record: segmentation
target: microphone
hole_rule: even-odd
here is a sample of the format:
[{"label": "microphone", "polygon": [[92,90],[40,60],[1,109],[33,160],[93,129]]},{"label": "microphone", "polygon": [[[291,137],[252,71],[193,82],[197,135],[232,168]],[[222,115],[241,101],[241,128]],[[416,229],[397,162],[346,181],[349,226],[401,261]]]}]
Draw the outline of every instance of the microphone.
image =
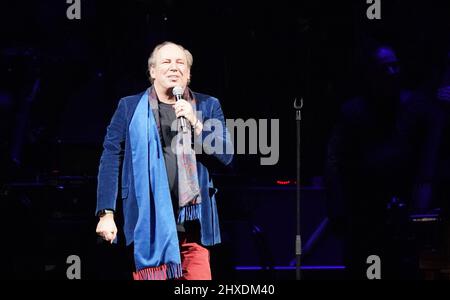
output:
[{"label": "microphone", "polygon": [[[175,86],[172,91],[172,92],[176,99],[176,101],[178,101],[182,99],[182,96],[184,91],[182,87],[180,86]],[[187,132],[186,120],[184,117],[180,117],[181,127],[181,128],[183,132]]]}]

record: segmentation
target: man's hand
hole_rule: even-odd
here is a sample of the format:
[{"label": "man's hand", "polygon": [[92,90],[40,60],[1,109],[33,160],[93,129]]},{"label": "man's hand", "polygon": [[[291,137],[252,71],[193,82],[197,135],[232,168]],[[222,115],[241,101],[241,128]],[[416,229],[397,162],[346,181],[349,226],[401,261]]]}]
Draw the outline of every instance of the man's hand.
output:
[{"label": "man's hand", "polygon": [[185,117],[191,124],[193,126],[197,120],[196,116],[191,105],[186,100],[182,99],[176,102],[173,106],[175,110],[176,115],[177,119],[179,117]]},{"label": "man's hand", "polygon": [[191,126],[194,126],[194,132],[196,136],[200,135],[203,129],[203,124],[201,124],[200,120],[198,120],[194,111],[193,110],[192,106],[186,100],[182,99],[178,101],[173,106],[175,110],[176,115],[177,119],[179,117],[184,117],[190,122]]},{"label": "man's hand", "polygon": [[101,216],[96,229],[96,233],[106,241],[112,243],[116,237],[117,233],[117,229],[116,225],[114,221],[114,215],[112,214],[107,214],[103,216]]}]

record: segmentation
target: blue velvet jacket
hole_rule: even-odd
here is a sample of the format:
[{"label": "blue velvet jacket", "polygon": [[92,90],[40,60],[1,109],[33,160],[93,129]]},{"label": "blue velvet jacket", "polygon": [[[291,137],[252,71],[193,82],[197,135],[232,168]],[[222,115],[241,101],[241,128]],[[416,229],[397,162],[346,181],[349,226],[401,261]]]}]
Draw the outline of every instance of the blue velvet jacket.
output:
[{"label": "blue velvet jacket", "polygon": [[[133,242],[135,225],[138,218],[138,208],[135,194],[131,148],[128,128],[138,103],[144,93],[126,97],[121,99],[108,127],[103,146],[103,152],[101,156],[98,176],[97,199],[96,213],[103,209],[115,209],[118,195],[120,172],[121,170],[121,198],[123,202],[124,230],[127,246]],[[215,196],[217,191],[209,174],[208,168],[219,162],[225,165],[230,164],[233,158],[233,153],[215,154],[206,155],[204,150],[202,154],[197,155],[197,168],[202,200],[201,207],[201,241],[203,245],[208,246],[220,243],[221,239]],[[216,142],[223,142],[223,149],[227,149],[231,144],[223,113],[218,99],[204,94],[194,93],[197,107],[197,111],[201,111],[202,123],[211,118],[218,120],[222,123],[223,129],[222,134],[204,130],[202,134],[204,138],[213,133]]]}]

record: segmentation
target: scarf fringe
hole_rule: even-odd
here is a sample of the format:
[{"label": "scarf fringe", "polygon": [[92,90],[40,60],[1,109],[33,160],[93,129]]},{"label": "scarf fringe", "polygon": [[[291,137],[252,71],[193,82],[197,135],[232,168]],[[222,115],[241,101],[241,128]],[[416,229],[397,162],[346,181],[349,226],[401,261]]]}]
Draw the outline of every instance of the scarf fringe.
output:
[{"label": "scarf fringe", "polygon": [[166,264],[156,267],[150,267],[142,269],[133,273],[133,280],[165,280],[178,278],[182,276],[182,269],[181,264],[176,264],[170,263],[172,264]]},{"label": "scarf fringe", "polygon": [[177,224],[182,224],[186,221],[189,221],[196,220],[200,219],[201,212],[201,208],[200,204],[193,204],[195,205],[190,205],[183,207],[181,207],[178,216]]}]

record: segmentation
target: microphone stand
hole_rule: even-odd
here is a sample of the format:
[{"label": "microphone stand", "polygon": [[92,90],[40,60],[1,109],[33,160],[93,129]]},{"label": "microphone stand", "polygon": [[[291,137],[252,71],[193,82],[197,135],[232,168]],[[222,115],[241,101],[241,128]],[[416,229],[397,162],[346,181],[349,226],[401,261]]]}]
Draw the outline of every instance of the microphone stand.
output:
[{"label": "microphone stand", "polygon": [[296,193],[296,213],[297,215],[295,247],[296,267],[296,280],[301,280],[301,260],[302,248],[300,228],[300,148],[300,136],[301,130],[300,132],[301,126],[301,110],[303,106],[303,97],[300,101],[300,104],[297,103],[297,97],[294,102],[294,107],[296,111],[296,124],[297,132],[296,136],[297,142],[297,170]]}]

